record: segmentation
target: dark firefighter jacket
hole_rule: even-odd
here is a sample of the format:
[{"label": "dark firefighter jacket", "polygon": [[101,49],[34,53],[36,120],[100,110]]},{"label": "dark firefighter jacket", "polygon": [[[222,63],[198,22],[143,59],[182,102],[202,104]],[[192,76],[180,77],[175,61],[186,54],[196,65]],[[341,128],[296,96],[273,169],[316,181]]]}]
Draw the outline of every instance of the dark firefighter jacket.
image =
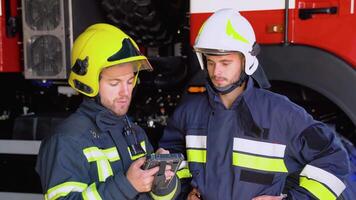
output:
[{"label": "dark firefighter jacket", "polygon": [[[247,200],[260,195],[270,195],[279,196],[283,191],[288,174],[298,173],[299,184],[288,192],[288,198],[298,200],[319,198],[320,199],[336,199],[344,189],[343,176],[348,173],[349,165],[346,153],[335,136],[332,130],[322,123],[314,120],[305,110],[289,101],[286,97],[255,87],[251,77],[247,84],[246,89],[234,102],[231,109],[226,109],[217,95],[208,84],[206,93],[188,96],[175,111],[171,118],[159,145],[173,152],[181,152],[186,154],[191,177],[191,185],[199,190],[204,200]],[[185,176],[182,170],[180,177]]]},{"label": "dark firefighter jacket", "polygon": [[[56,133],[42,142],[37,162],[36,169],[40,176],[43,190],[45,193],[45,200],[52,200],[59,199],[78,200],[80,199],[89,200],[152,199],[148,193],[138,193],[126,178],[125,173],[133,161],[140,157],[144,156],[144,154],[132,156],[122,132],[124,127],[123,117],[118,117],[107,109],[101,106],[91,99],[85,99],[78,110],[68,118],[56,129]],[[143,130],[136,125],[132,124],[135,130],[138,142],[146,152],[146,154],[150,154],[154,151]],[[160,191],[160,195],[151,194],[153,199],[167,195],[169,199],[177,190],[179,181],[173,181],[172,187],[167,189],[169,192]]]}]

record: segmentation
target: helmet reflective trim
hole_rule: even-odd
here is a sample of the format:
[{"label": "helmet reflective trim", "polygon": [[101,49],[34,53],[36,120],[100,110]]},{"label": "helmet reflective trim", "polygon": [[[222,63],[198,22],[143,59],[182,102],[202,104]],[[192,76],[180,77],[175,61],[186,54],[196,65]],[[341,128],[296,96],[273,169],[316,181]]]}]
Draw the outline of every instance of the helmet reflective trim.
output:
[{"label": "helmet reflective trim", "polygon": [[77,74],[82,76],[86,74],[87,73],[88,63],[88,55],[86,58],[82,60],[83,59],[78,58],[72,68],[72,71]]},{"label": "helmet reflective trim", "polygon": [[233,25],[232,25],[230,20],[228,20],[226,26],[226,33],[227,35],[232,37],[233,39],[238,40],[247,44],[249,44],[249,41],[241,35],[234,29]]},{"label": "helmet reflective trim", "polygon": [[122,48],[117,52],[113,55],[108,58],[107,61],[111,62],[114,61],[121,60],[123,59],[142,55],[138,50],[132,43],[129,38],[124,38],[122,42]]},{"label": "helmet reflective trim", "polygon": [[88,94],[92,94],[93,93],[93,89],[89,86],[75,79],[73,81],[75,88]]}]

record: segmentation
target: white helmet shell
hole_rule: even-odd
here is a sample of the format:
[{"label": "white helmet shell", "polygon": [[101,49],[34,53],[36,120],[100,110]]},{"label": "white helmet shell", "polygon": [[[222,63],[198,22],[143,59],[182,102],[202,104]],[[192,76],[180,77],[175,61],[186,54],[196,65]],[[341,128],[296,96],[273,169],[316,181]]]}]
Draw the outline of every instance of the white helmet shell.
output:
[{"label": "white helmet shell", "polygon": [[218,54],[224,55],[233,52],[241,52],[245,57],[245,73],[248,75],[252,75],[256,70],[258,66],[258,61],[255,55],[251,55],[256,40],[254,31],[251,25],[237,10],[231,9],[222,9],[217,11],[205,21],[200,30],[195,41],[194,48],[197,53],[198,58],[202,68],[203,68],[202,58],[202,54]]}]

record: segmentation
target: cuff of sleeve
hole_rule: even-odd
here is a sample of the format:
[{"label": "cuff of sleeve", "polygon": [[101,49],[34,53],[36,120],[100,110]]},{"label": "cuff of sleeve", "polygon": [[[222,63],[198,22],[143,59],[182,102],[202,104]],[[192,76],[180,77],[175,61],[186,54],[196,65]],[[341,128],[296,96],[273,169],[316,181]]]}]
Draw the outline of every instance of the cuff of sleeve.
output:
[{"label": "cuff of sleeve", "polygon": [[178,176],[174,176],[174,178],[171,182],[167,188],[163,189],[156,188],[151,191],[153,192],[150,192],[150,196],[155,200],[164,199],[175,199],[178,195],[180,192],[180,180],[176,177]]},{"label": "cuff of sleeve", "polygon": [[120,174],[116,174],[114,180],[117,186],[124,195],[129,199],[133,199],[139,194],[138,192],[132,185],[128,180],[124,174],[118,173]]}]

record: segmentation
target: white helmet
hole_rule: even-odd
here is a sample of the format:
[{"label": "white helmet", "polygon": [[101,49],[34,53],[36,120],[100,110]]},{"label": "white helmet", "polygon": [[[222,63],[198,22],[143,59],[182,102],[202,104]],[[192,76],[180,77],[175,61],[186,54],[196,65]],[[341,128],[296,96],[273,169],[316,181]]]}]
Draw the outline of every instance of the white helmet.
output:
[{"label": "white helmet", "polygon": [[233,9],[222,9],[217,11],[205,21],[200,30],[195,41],[194,48],[197,54],[200,64],[203,70],[203,63],[202,54],[213,54],[222,55],[227,54],[233,52],[241,52],[245,57],[245,73],[248,75],[252,75],[256,70],[258,66],[258,61],[256,57],[257,51],[255,47],[256,41],[254,31],[250,23],[237,11]]}]

